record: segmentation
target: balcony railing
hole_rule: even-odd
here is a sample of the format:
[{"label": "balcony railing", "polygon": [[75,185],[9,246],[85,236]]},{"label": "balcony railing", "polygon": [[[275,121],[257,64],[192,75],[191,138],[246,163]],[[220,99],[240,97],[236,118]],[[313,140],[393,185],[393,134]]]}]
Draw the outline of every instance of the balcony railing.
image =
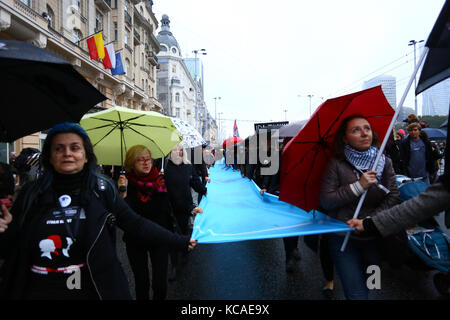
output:
[{"label": "balcony railing", "polygon": [[107,12],[111,11],[112,7],[111,6],[111,0],[95,0],[95,5],[96,3],[99,7],[100,8]]}]

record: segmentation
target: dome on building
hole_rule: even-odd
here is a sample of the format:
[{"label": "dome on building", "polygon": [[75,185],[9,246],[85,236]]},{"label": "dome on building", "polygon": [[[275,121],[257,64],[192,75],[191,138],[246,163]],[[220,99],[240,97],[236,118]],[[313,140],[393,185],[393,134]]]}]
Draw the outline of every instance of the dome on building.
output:
[{"label": "dome on building", "polygon": [[170,30],[170,21],[168,15],[164,14],[162,17],[161,22],[161,30],[156,37],[159,43],[167,46],[170,51],[172,47],[176,47],[178,53],[181,52],[180,48],[176,39]]}]

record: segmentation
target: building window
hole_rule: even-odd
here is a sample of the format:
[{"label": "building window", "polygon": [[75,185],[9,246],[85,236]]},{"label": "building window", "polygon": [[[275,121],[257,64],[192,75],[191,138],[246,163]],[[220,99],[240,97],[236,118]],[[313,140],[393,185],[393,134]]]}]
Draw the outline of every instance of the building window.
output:
[{"label": "building window", "polygon": [[177,49],[174,47],[171,49],[172,53],[177,54]]},{"label": "building window", "polygon": [[118,26],[117,22],[114,22],[114,41],[118,41]]},{"label": "building window", "polygon": [[103,28],[103,15],[98,11],[96,11],[95,28],[95,32],[98,32],[102,30]]},{"label": "building window", "polygon": [[130,31],[126,28],[125,27],[124,34],[124,44],[125,44],[129,45],[130,33]]},{"label": "building window", "polygon": [[178,117],[179,119],[180,115],[180,108],[176,108],[176,117]]},{"label": "building window", "polygon": [[160,66],[160,71],[167,71],[168,69],[168,64],[166,63],[161,63]]},{"label": "building window", "polygon": [[82,1],[78,0],[72,0],[72,4],[73,8],[74,8],[79,11],[81,11],[81,4],[80,2]]},{"label": "building window", "polygon": [[30,7],[31,7],[31,0],[21,0],[19,1],[26,5]]},{"label": "building window", "polygon": [[176,102],[180,102],[180,95],[181,94],[177,93],[175,95],[175,100]]},{"label": "building window", "polygon": [[73,42],[77,44],[78,46],[79,44],[80,39],[82,39],[82,34],[80,30],[75,28],[74,28],[72,32]]},{"label": "building window", "polygon": [[172,73],[175,73],[176,71],[176,66],[174,65],[172,65]]},{"label": "building window", "polygon": [[0,162],[7,163],[9,163],[10,153],[15,151],[15,146],[14,142],[10,143],[2,142],[0,144]]},{"label": "building window", "polygon": [[128,71],[130,63],[129,59],[127,57],[125,60],[125,74],[129,75],[128,74]]},{"label": "building window", "polygon": [[167,48],[163,45],[161,45],[160,50],[162,52],[167,52]]},{"label": "building window", "polygon": [[145,66],[144,53],[141,53],[141,65],[144,69]]}]

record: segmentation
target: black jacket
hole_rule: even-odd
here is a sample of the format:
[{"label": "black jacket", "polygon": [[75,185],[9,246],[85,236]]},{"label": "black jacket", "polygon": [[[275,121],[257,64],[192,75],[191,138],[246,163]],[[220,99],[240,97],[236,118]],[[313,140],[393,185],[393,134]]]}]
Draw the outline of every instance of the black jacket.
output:
[{"label": "black jacket", "polygon": [[[278,161],[278,165],[277,167],[272,169],[276,169],[275,173],[271,175],[261,175],[262,180],[261,189],[266,189],[268,193],[278,195],[280,188],[280,182],[281,162],[282,150],[278,151],[279,156]],[[269,167],[272,165],[276,165],[276,163],[268,163],[267,165],[263,165],[260,167]]]},{"label": "black jacket", "polygon": [[[116,254],[115,225],[139,238],[143,244],[151,245],[162,243],[173,249],[186,249],[189,243],[189,237],[176,235],[156,224],[136,214],[118,194],[111,181],[90,171],[85,188],[82,195],[82,202],[86,212],[87,230],[83,238],[87,249],[86,260],[92,282],[100,299],[131,299],[128,282]],[[4,299],[21,299],[24,295],[29,275],[30,258],[29,235],[38,218],[32,208],[41,204],[49,197],[53,198],[51,190],[43,177],[29,184],[19,195],[11,211],[14,218],[6,232],[0,235],[0,252],[5,259],[1,274],[0,296]]]},{"label": "black jacket", "polygon": [[[127,190],[127,196],[125,200],[132,210],[141,216],[152,221],[165,228],[171,231],[174,231],[174,219],[168,193],[166,192],[158,192],[153,194],[147,202],[143,202],[138,199],[138,192],[137,187],[130,183],[129,182]],[[131,238],[135,238],[132,234],[124,233],[124,240],[126,241]]]},{"label": "black jacket", "polygon": [[168,161],[164,173],[166,186],[168,191],[172,206],[175,212],[179,212],[190,213],[195,207],[192,197],[191,190],[191,186],[198,194],[205,195],[207,191],[206,187],[202,185],[200,178],[197,174],[192,164],[185,164],[175,165],[172,161]]},{"label": "black jacket", "polygon": [[401,153],[400,149],[402,141],[398,140],[392,140],[390,144],[389,141],[385,148],[386,152],[386,155],[389,156],[392,161],[393,165],[394,171],[397,174],[406,174],[403,172],[404,166],[403,168]]},{"label": "black jacket", "polygon": [[171,210],[168,193],[159,192],[152,194],[148,202],[143,202],[139,200],[137,195],[138,191],[136,187],[129,182],[127,190],[127,196],[125,199],[126,203],[138,214],[168,229],[172,227],[170,218],[171,214]]}]

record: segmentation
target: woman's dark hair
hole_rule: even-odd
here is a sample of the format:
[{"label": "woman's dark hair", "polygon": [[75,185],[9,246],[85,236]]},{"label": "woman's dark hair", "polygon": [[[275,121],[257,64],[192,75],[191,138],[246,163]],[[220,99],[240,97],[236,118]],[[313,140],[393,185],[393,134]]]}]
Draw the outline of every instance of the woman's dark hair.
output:
[{"label": "woman's dark hair", "polygon": [[[347,117],[343,119],[335,135],[334,148],[334,154],[337,158],[341,159],[345,158],[344,152],[345,144],[344,139],[349,122],[355,119],[365,119],[370,123],[367,118],[359,114],[355,114]],[[372,129],[372,145],[379,148],[379,138],[377,133]]]},{"label": "woman's dark hair", "polygon": [[66,122],[61,124],[55,125],[48,133],[44,143],[41,155],[41,160],[44,170],[48,170],[54,167],[50,164],[51,152],[51,148],[52,142],[54,138],[57,134],[72,133],[76,134],[81,137],[86,154],[86,157],[88,161],[88,165],[94,169],[97,164],[97,159],[94,152],[92,144],[89,137],[83,128],[77,124],[73,123]]}]

